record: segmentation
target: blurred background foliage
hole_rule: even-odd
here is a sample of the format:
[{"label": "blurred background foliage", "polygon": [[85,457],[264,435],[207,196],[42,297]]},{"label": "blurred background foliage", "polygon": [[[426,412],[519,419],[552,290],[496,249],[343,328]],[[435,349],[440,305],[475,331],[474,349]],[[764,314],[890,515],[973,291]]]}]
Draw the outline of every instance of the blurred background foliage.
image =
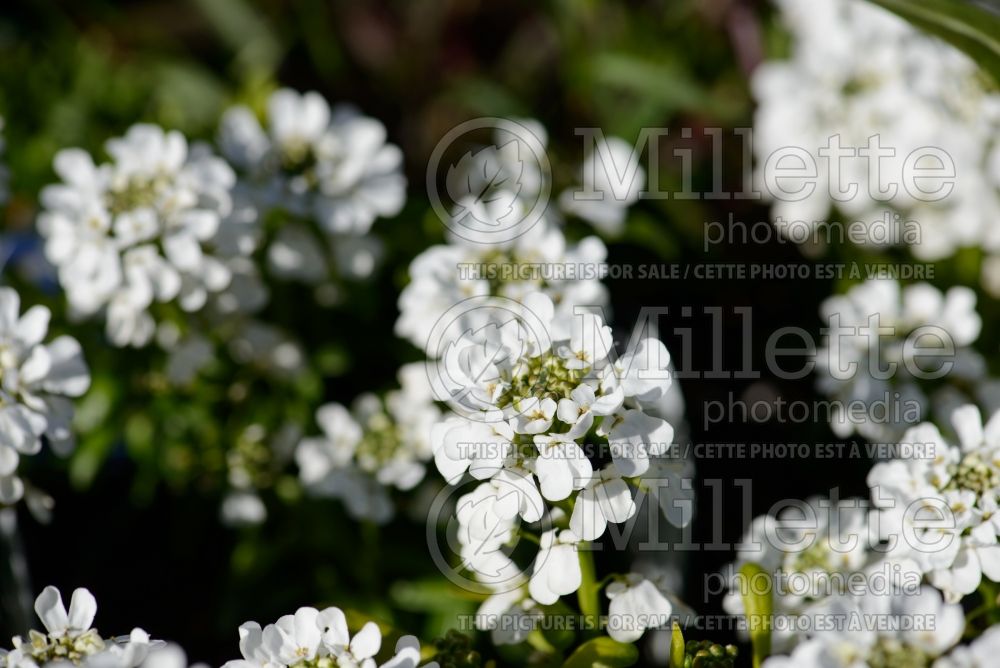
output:
[{"label": "blurred background foliage", "polygon": [[[112,349],[99,323],[56,324],[81,340],[94,374],[94,386],[78,407],[81,444],[70,462],[34,457],[27,476],[58,501],[51,525],[40,525],[21,512],[33,588],[88,586],[100,601],[99,628],[125,634],[133,624],[182,643],[191,658],[216,665],[238,654],[236,628],[243,620],[271,621],[303,604],[338,604],[431,640],[478,604],[440,578],[425,548],[426,498],[438,476],[429,472],[430,490],[403,499],[396,521],[381,529],[352,522],[337,502],[301,498],[290,471],[266,452],[257,469],[271,516],[262,526],[231,530],[220,523],[217,510],[226,486],[227,459],[237,450],[250,458],[289,421],[309,428],[315,408],[324,400],[348,402],[362,392],[388,389],[400,364],[421,358],[418,351],[392,335],[396,299],[412,257],[443,238],[443,228],[430,212],[423,184],[427,159],[437,140],[456,124],[476,116],[536,117],[547,127],[554,172],[572,174],[585,149],[573,128],[593,126],[634,141],[642,127],[670,127],[658,148],[662,157],[679,148],[693,150],[696,189],[710,191],[713,144],[703,128],[724,127],[722,155],[730,191],[741,189],[742,147],[730,131],[752,121],[747,74],[763,56],[785,48],[763,4],[742,0],[559,0],[496,2],[465,0],[298,1],[251,0],[7,1],[0,12],[0,101],[13,194],[5,222],[6,242],[23,258],[39,251],[31,233],[39,188],[53,181],[52,158],[58,149],[76,145],[100,153],[103,142],[141,119],[181,130],[191,139],[212,140],[222,110],[238,101],[259,109],[277,86],[319,91],[332,102],[349,102],[382,121],[405,155],[410,198],[402,214],[372,228],[387,246],[382,268],[370,282],[345,285],[339,298],[318,305],[306,289],[286,286],[263,315],[293,331],[309,354],[307,370],[292,377],[275,377],[220,359],[197,383],[176,389],[163,382],[163,353]],[[713,366],[711,341],[712,321],[702,307],[753,306],[753,367],[762,370],[763,341],[778,327],[797,324],[819,334],[818,303],[835,289],[832,281],[699,281],[609,280],[618,336],[625,338],[642,305],[694,308],[663,335],[676,358],[688,344],[695,370]],[[608,240],[612,265],[699,262],[804,262],[791,243],[735,244],[702,249],[706,221],[767,220],[767,208],[750,200],[666,200],[640,201],[620,238]],[[825,425],[730,424],[704,428],[704,403],[749,391],[816,399],[811,380],[783,381],[682,379],[694,442],[820,442],[834,439]],[[864,492],[864,461],[824,462],[824,477],[809,476],[812,462],[699,461],[701,478],[754,478],[753,514],[764,513],[777,498],[804,497],[845,481],[844,494]],[[719,600],[704,598],[702,576],[729,560],[731,551],[706,552],[683,587],[684,598],[702,613],[720,612]],[[745,517],[700,488],[699,513],[719,512],[725,541],[738,541]],[[52,282],[26,280],[12,261],[3,278],[62,313],[62,300]],[[727,367],[740,360],[747,333],[740,318],[726,316],[722,331]],[[661,163],[661,186],[668,190],[682,181],[680,163]],[[566,233],[576,239],[593,231],[571,220]],[[711,540],[715,529],[706,521],[693,538]],[[728,484],[725,503],[739,504],[739,490]],[[248,424],[260,425],[265,435],[244,433]]]}]

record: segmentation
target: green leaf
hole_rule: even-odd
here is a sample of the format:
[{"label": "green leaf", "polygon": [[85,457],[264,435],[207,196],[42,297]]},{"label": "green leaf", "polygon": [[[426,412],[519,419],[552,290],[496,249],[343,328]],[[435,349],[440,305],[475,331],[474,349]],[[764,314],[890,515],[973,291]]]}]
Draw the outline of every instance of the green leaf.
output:
[{"label": "green leaf", "polygon": [[770,576],[762,567],[755,563],[747,563],[739,571],[739,583],[753,651],[753,667],[759,668],[771,651],[771,625],[773,610]]},{"label": "green leaf", "polygon": [[[556,623],[543,625],[541,632],[545,640],[559,652],[563,652],[575,644],[577,634],[571,625],[563,625]],[[560,599],[555,604],[542,608],[547,615],[561,619],[568,619],[574,614],[573,610]]]},{"label": "green leaf", "polygon": [[191,0],[222,38],[236,53],[236,59],[238,66],[248,73],[270,73],[275,70],[282,56],[283,48],[278,38],[265,18],[259,14],[254,6],[244,0]]},{"label": "green leaf", "polygon": [[685,659],[685,642],[682,630],[678,624],[674,621],[672,628],[669,656],[669,668],[683,668]]},{"label": "green leaf", "polygon": [[454,612],[457,602],[464,604],[470,602],[478,603],[484,599],[483,595],[467,591],[442,578],[428,578],[423,580],[405,581],[397,581],[391,585],[389,595],[394,604],[405,610],[415,612]]},{"label": "green leaf", "polygon": [[563,664],[563,668],[623,668],[635,664],[639,657],[638,649],[632,644],[620,643],[608,637],[598,637],[579,646]]},{"label": "green leaf", "polygon": [[919,28],[948,42],[966,53],[993,77],[994,81],[1000,85],[1000,16],[970,3],[953,0],[872,0],[877,4],[907,20]]}]

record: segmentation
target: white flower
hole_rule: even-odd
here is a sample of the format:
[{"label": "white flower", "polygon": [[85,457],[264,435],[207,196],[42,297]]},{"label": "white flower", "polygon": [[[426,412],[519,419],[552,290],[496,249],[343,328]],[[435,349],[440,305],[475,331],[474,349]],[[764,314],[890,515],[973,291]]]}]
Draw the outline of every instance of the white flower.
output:
[{"label": "white flower", "polygon": [[570,519],[570,527],[575,534],[586,540],[595,540],[603,534],[608,523],[621,523],[632,517],[637,509],[628,486],[612,464],[602,469],[594,471],[590,480],[578,495]]},{"label": "white flower", "polygon": [[[457,534],[463,567],[468,569],[478,581],[490,588],[504,589],[524,583],[524,575],[505,549],[514,537],[519,515],[519,490],[490,481],[479,485],[471,492],[459,498],[455,511],[459,526]],[[536,504],[541,513],[541,498]]]},{"label": "white flower", "polygon": [[498,646],[518,644],[525,641],[529,633],[543,621],[545,613],[523,588],[493,594],[485,600],[477,611],[475,622],[477,629],[484,631],[491,631],[490,637],[493,644]]},{"label": "white flower", "polygon": [[625,396],[619,387],[607,395],[597,398],[593,387],[585,383],[578,386],[570,394],[568,398],[560,399],[558,406],[558,416],[560,420],[572,426],[567,435],[570,439],[583,436],[588,432],[594,421],[594,416],[605,416],[613,413],[620,408]]},{"label": "white flower", "polygon": [[610,327],[604,324],[600,317],[594,313],[585,312],[576,315],[572,321],[569,344],[560,348],[559,355],[566,360],[565,364],[568,369],[588,369],[602,366],[613,347],[613,339]]},{"label": "white flower", "polygon": [[534,570],[529,582],[529,589],[532,599],[544,605],[554,604],[560,596],[574,593],[582,584],[582,574],[577,549],[580,538],[569,530],[550,530],[542,534],[540,540],[540,549],[534,563]]},{"label": "white flower", "polygon": [[656,501],[664,517],[674,526],[680,528],[687,526],[693,517],[695,500],[694,481],[695,468],[693,463],[685,457],[669,454],[650,458],[650,467],[642,477],[642,486]]},{"label": "white flower", "polygon": [[292,615],[283,616],[263,630],[263,641],[269,652],[282,664],[292,665],[302,661],[310,661],[318,656],[326,620],[321,626],[320,613],[317,609],[309,607],[301,607]]},{"label": "white flower", "polygon": [[640,340],[632,346],[613,364],[609,366],[601,384],[607,392],[620,388],[624,396],[632,398],[643,404],[654,403],[662,399],[671,386],[671,359],[665,345],[657,339],[647,337]]},{"label": "white flower", "polygon": [[20,315],[20,297],[12,288],[0,288],[0,503],[13,503],[23,495],[23,484],[14,476],[21,457],[39,453],[43,436],[58,454],[66,455],[74,448],[74,440],[71,428],[73,407],[69,397],[80,397],[89,388],[90,374],[83,359],[79,343],[71,337],[61,336],[47,344],[43,342],[47,334],[50,312],[45,306],[35,305]]},{"label": "white flower", "polygon": [[533,477],[527,470],[515,466],[505,468],[497,473],[489,482],[498,489],[498,499],[497,508],[501,516],[509,517],[517,514],[527,522],[534,522],[540,520],[545,510],[545,504]]},{"label": "white flower", "polygon": [[55,587],[47,586],[35,601],[35,611],[50,635],[55,638],[75,638],[89,631],[96,615],[97,604],[95,599],[89,591],[83,588],[79,588],[74,591],[71,600],[69,611],[64,606],[60,592]]},{"label": "white flower", "polygon": [[535,473],[538,479],[542,496],[551,501],[560,501],[567,498],[574,489],[582,489],[593,476],[593,467],[581,447],[568,437],[539,435],[534,436],[534,443],[539,453],[535,463]]},{"label": "white flower", "polygon": [[244,658],[240,660],[233,660],[226,663],[222,668],[277,668],[280,664],[277,659],[264,644],[262,627],[256,622],[250,621],[243,624],[238,628],[240,653]]},{"label": "white flower", "polygon": [[189,148],[182,134],[152,125],[133,125],[124,137],[109,140],[105,147],[113,162],[96,165],[88,154],[76,148],[57,153],[53,164],[63,183],[46,187],[40,196],[45,209],[39,218],[39,230],[46,239],[46,255],[59,269],[59,278],[73,312],[89,317],[105,309],[108,335],[114,345],[144,346],[152,336],[155,322],[150,310],[155,302],[175,302],[186,312],[200,311],[210,296],[221,292],[229,285],[232,276],[225,262],[213,254],[213,246],[232,209],[231,191],[235,178],[230,166],[201,147]]},{"label": "white flower", "polygon": [[630,573],[625,575],[623,580],[616,580],[608,585],[605,591],[609,599],[608,633],[615,641],[628,643],[637,641],[647,628],[659,628],[665,624],[673,611],[673,605],[652,581],[637,573]]},{"label": "white flower", "polygon": [[236,107],[225,112],[220,129],[220,145],[224,154],[259,188],[270,204],[286,207],[297,215],[313,217],[329,233],[365,234],[378,216],[394,216],[402,207],[405,195],[405,181],[400,171],[402,157],[398,148],[386,142],[386,131],[382,124],[345,107],[331,109],[321,95],[314,92],[300,94],[287,88],[273,93],[268,103],[268,130],[264,130],[246,107]]},{"label": "white flower", "polygon": [[483,421],[475,421],[462,418],[450,418],[433,426],[431,432],[436,466],[447,482],[453,484],[459,481],[466,471],[476,479],[490,478],[500,471],[513,449],[514,431],[508,422],[499,418],[498,412],[485,415]]},{"label": "white flower", "polygon": [[516,412],[514,424],[514,431],[520,434],[538,434],[546,432],[552,425],[553,419],[557,409],[557,403],[552,399],[547,397],[540,400],[534,396],[513,402]]},{"label": "white flower", "polygon": [[672,426],[664,420],[648,414],[638,409],[629,409],[615,413],[609,418],[610,422],[602,422],[598,434],[607,436],[614,463],[623,476],[630,477],[645,474],[649,468],[650,456],[658,456],[666,453],[673,441],[674,435]]}]

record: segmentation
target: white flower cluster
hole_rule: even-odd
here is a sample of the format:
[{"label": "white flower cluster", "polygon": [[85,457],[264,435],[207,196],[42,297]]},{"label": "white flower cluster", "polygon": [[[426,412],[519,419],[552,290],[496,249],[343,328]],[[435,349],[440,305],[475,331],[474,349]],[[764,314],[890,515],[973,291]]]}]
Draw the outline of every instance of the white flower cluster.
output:
[{"label": "white flower cluster", "polygon": [[[891,279],[870,279],[849,289],[846,294],[832,296],[823,302],[821,312],[829,331],[817,356],[818,389],[832,400],[831,427],[838,436],[845,437],[856,431],[867,438],[885,442],[898,438],[907,424],[914,424],[926,418],[931,407],[925,385],[946,385],[958,377],[971,387],[983,380],[986,372],[984,359],[971,347],[979,335],[983,323],[976,310],[976,294],[966,287],[952,287],[944,294],[926,282],[903,286]],[[932,397],[938,405],[950,400],[948,388],[938,388]]]},{"label": "white flower cluster", "polygon": [[127,636],[116,638],[103,638],[92,625],[97,611],[96,599],[88,590],[81,587],[73,592],[68,612],[58,590],[50,586],[45,588],[35,601],[35,610],[47,632],[30,631],[28,639],[13,637],[13,650],[0,650],[0,668],[26,668],[83,666],[89,668],[186,668],[186,659],[176,647],[150,639],[149,634],[137,627]]},{"label": "white flower cluster", "polygon": [[[582,576],[577,550],[580,542],[599,539],[610,523],[624,523],[637,512],[630,485],[646,474],[660,474],[662,465],[683,467],[684,462],[670,458],[667,452],[674,438],[671,424],[646,412],[643,405],[659,400],[670,385],[669,355],[663,343],[650,337],[637,341],[620,358],[615,356],[611,332],[598,314],[586,312],[567,317],[556,315],[551,300],[542,293],[525,296],[523,311],[502,324],[460,336],[439,361],[433,383],[438,397],[450,404],[455,414],[434,425],[432,437],[436,466],[449,484],[458,484],[466,474],[482,483],[459,500],[456,512],[464,567],[500,597],[490,605],[530,612],[536,603],[548,605],[580,588]],[[542,524],[540,546],[526,593],[518,568],[502,548],[516,537],[519,521]],[[563,339],[552,334],[558,331],[568,332]]]},{"label": "white flower cluster", "polygon": [[[247,622],[239,627],[241,660],[228,661],[222,668],[377,668],[415,668],[420,662],[420,645],[415,636],[403,636],[397,642],[394,655],[383,663],[377,664],[375,658],[381,650],[382,634],[377,625],[369,620],[354,636],[350,634],[345,614],[340,608],[330,607],[321,611],[311,607],[301,607],[292,615],[286,615],[262,628],[257,622]],[[436,668],[438,664],[430,661],[426,666]]]},{"label": "white flower cluster", "polygon": [[[912,245],[912,252],[925,261],[950,256],[959,246],[979,246],[995,253],[1000,247],[995,222],[1000,213],[1000,143],[995,141],[1000,120],[1000,96],[986,85],[975,63],[961,51],[921,31],[895,15],[864,0],[775,0],[782,22],[791,34],[790,58],[765,62],[754,73],[751,86],[758,105],[754,123],[754,148],[759,168],[764,169],[769,157],[784,147],[798,147],[814,157],[818,184],[810,193],[775,201],[772,213],[786,227],[793,223],[819,227],[834,207],[853,220],[871,225],[883,220],[885,211],[896,212],[919,225],[919,242]],[[898,183],[904,162],[913,151],[927,147],[939,148],[953,160],[958,178],[951,193],[934,201],[918,193],[911,193]],[[837,135],[843,147],[863,148],[874,135],[895,154],[878,159],[884,175],[878,187],[891,180],[898,188],[884,196],[870,194],[868,160],[865,156],[838,160],[837,168],[819,153]],[[843,184],[858,184],[854,194],[831,196],[831,178],[837,169]],[[940,160],[933,157],[918,167],[941,167]]]},{"label": "white flower cluster", "polygon": [[[293,220],[281,220],[266,249],[270,268],[278,275],[311,283],[322,283],[329,275],[331,262],[323,248],[328,245],[342,276],[365,277],[373,270],[377,254],[376,241],[366,236],[377,217],[393,217],[404,207],[406,182],[401,172],[402,154],[398,147],[386,142],[386,128],[379,122],[345,106],[332,108],[316,91],[303,94],[284,88],[269,97],[265,130],[249,107],[237,106],[224,113],[218,139],[223,154],[240,173],[240,191],[248,196],[267,218],[273,211],[282,211]],[[314,221],[320,229],[313,231],[308,222]]]},{"label": "white flower cluster", "polygon": [[970,646],[958,648],[952,655],[942,656],[961,639],[965,624],[961,605],[943,602],[939,592],[926,586],[919,593],[889,597],[840,597],[826,601],[814,611],[815,618],[823,621],[823,627],[809,633],[809,638],[797,646],[790,656],[772,656],[763,663],[764,668],[852,668],[864,666],[921,666],[937,668],[956,666],[986,666],[994,663],[979,664],[969,660],[983,655],[987,647],[995,649],[1000,643],[996,633],[985,633]]},{"label": "white flower cluster", "polygon": [[772,668],[791,666],[919,665],[924,666],[979,666],[986,647],[997,649],[997,632],[987,632],[971,646],[958,648],[946,655],[962,636],[965,626],[960,600],[976,591],[984,580],[1000,580],[1000,412],[983,425],[978,408],[968,404],[956,410],[951,418],[960,445],[951,445],[934,425],[926,422],[908,430],[900,443],[899,458],[875,464],[866,480],[871,490],[871,506],[853,501],[811,500],[807,505],[789,508],[778,517],[767,516],[755,519],[741,548],[724,606],[729,614],[745,614],[740,595],[759,593],[765,585],[735,576],[736,567],[755,562],[768,576],[767,589],[781,623],[774,623],[773,643],[779,652],[795,647],[790,657],[773,657],[766,665]]},{"label": "white flower cluster", "polygon": [[[868,521],[869,507],[864,501],[855,499],[836,502],[816,497],[805,502],[787,507],[777,516],[768,514],[754,519],[739,547],[735,563],[727,569],[730,580],[728,592],[723,601],[723,607],[730,615],[744,615],[743,593],[762,589],[762,583],[747,581],[739,575],[739,569],[747,563],[757,564],[768,574],[774,613],[788,619],[808,614],[826,599],[847,594],[851,580],[862,578],[881,569],[884,556],[873,549],[879,544],[871,541]],[[773,647],[779,651],[793,646],[798,639],[798,632],[794,625],[777,626],[772,634]]]},{"label": "white flower cluster", "polygon": [[[915,455],[877,464],[867,478],[873,493],[873,502],[881,509],[881,529],[898,536],[913,536],[908,540],[898,540],[894,548],[896,553],[914,561],[927,576],[930,583],[943,591],[948,601],[957,601],[976,590],[984,576],[995,583],[1000,581],[1000,413],[994,415],[984,427],[978,408],[968,404],[953,412],[952,424],[959,438],[959,445],[949,444],[933,424],[925,423],[908,430],[901,441]],[[913,514],[916,507],[938,515],[945,520],[931,527],[925,516]]]},{"label": "white flower cluster", "polygon": [[1,287],[0,292],[0,503],[14,503],[24,494],[24,484],[16,475],[20,458],[39,453],[43,437],[57,454],[66,456],[73,448],[75,442],[71,426],[73,407],[70,398],[81,396],[90,386],[90,374],[84,361],[79,343],[73,337],[61,336],[45,344],[51,311],[47,308],[37,304],[21,314],[19,294],[11,288]]},{"label": "white flower cluster", "polygon": [[[330,274],[323,246],[329,243],[344,276],[366,276],[373,269],[377,252],[375,240],[365,236],[376,217],[398,214],[405,199],[405,180],[400,171],[402,157],[398,148],[385,142],[385,129],[379,122],[345,109],[331,110],[321,95],[281,90],[272,95],[268,107],[269,124],[266,132],[247,107],[233,107],[224,116],[218,142],[228,163],[203,145],[190,146],[180,133],[145,124],[134,125],[123,137],[108,141],[105,148],[112,161],[99,165],[82,149],[66,149],[55,155],[54,169],[63,182],[43,189],[39,230],[46,240],[46,255],[56,268],[74,314],[84,317],[105,313],[109,340],[119,346],[147,344],[167,318],[153,310],[156,303],[176,304],[184,314],[205,310],[217,320],[259,310],[270,298],[252,256],[264,245],[273,272],[318,283]],[[287,211],[295,220],[272,220],[275,210]],[[326,234],[317,237],[307,225],[315,220]]]},{"label": "white flower cluster", "polygon": [[63,182],[43,189],[40,197],[45,208],[37,224],[46,241],[46,255],[56,267],[72,311],[83,317],[106,311],[108,338],[117,346],[143,346],[151,340],[157,324],[151,309],[154,303],[175,302],[184,313],[201,310],[211,296],[229,287],[233,275],[225,259],[214,254],[214,246],[233,210],[231,192],[236,177],[225,161],[212,155],[205,146],[190,147],[178,131],[166,131],[154,125],[139,124],[130,128],[124,137],[108,141],[105,148],[113,161],[97,165],[83,149],[64,149],[55,156],[54,169]]},{"label": "white flower cluster", "polygon": [[394,509],[387,489],[411,490],[422,481],[431,455],[431,428],[440,418],[440,411],[433,401],[424,364],[417,363],[403,366],[399,373],[400,389],[389,392],[383,399],[371,393],[356,398],[351,411],[336,402],[323,405],[317,410],[316,420],[323,433],[319,436],[302,439],[295,452],[301,482],[309,493],[341,499],[353,517],[380,522],[389,521]]},{"label": "white flower cluster", "polygon": [[[127,636],[104,639],[92,625],[97,611],[96,599],[87,589],[80,588],[74,591],[68,612],[57,589],[51,586],[45,588],[35,601],[35,610],[47,632],[30,631],[28,639],[13,637],[13,650],[0,650],[0,668],[70,668],[77,665],[86,668],[188,668],[187,657],[178,646],[151,639],[141,628],[136,628]],[[383,663],[375,663],[382,646],[382,633],[374,622],[368,621],[356,634],[350,635],[345,614],[340,608],[330,607],[321,611],[303,606],[292,615],[287,615],[263,628],[255,622],[245,622],[239,629],[241,659],[227,662],[223,668],[414,668],[421,663],[420,642],[413,636],[403,636],[397,641],[394,654]],[[436,661],[423,664],[428,668],[438,668]]]}]

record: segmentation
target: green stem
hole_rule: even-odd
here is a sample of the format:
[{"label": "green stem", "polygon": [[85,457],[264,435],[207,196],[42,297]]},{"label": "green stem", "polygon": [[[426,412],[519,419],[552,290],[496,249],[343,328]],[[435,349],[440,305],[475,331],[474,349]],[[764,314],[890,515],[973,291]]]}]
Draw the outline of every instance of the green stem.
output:
[{"label": "green stem", "polygon": [[599,586],[596,579],[593,551],[584,548],[590,547],[590,543],[581,543],[578,548],[578,554],[582,578],[580,587],[577,592],[579,608],[585,620],[586,635],[595,635],[598,630],[600,615]]}]

